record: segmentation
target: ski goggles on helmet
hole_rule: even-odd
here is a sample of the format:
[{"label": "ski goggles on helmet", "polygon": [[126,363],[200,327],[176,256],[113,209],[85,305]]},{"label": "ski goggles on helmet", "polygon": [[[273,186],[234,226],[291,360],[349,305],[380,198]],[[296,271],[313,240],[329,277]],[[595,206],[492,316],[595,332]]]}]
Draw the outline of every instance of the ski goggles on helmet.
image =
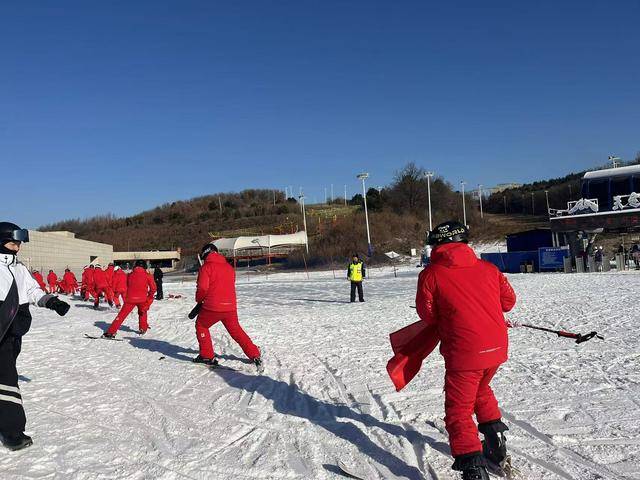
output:
[{"label": "ski goggles on helmet", "polygon": [[7,233],[9,233],[9,234],[5,239],[5,241],[12,241],[25,242],[23,243],[29,242],[29,233],[27,229],[17,229]]}]

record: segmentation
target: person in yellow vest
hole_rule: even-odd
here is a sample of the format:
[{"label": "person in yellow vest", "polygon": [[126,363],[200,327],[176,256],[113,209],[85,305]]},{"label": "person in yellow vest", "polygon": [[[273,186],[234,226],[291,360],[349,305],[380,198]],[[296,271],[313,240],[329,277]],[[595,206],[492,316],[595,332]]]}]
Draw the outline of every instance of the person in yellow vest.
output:
[{"label": "person in yellow vest", "polygon": [[360,302],[364,302],[363,290],[362,285],[363,280],[366,276],[366,271],[364,263],[359,258],[357,254],[353,254],[352,261],[349,265],[347,271],[347,277],[351,283],[351,289],[350,298],[351,302],[355,302],[356,289],[357,289]]}]

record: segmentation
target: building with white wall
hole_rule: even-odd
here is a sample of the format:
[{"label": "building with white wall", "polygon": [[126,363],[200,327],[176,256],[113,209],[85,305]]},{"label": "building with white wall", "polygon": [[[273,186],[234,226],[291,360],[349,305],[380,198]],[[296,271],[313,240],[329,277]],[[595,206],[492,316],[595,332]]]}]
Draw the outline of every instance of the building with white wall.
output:
[{"label": "building with white wall", "polygon": [[82,273],[83,267],[91,263],[98,263],[104,266],[113,261],[113,245],[77,239],[74,233],[65,231],[53,232],[41,232],[34,230],[29,230],[29,242],[22,244],[18,259],[30,269],[36,269],[46,274],[52,268],[59,276],[67,267],[78,276]]}]

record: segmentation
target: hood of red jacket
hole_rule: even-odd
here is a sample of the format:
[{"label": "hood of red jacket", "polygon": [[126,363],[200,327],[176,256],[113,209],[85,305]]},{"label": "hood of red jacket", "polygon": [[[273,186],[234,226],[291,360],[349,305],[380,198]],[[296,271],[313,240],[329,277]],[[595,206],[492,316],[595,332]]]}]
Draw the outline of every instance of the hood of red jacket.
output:
[{"label": "hood of red jacket", "polygon": [[474,251],[465,243],[456,242],[454,243],[446,243],[435,247],[431,253],[430,259],[432,263],[450,268],[463,267],[469,267],[474,265],[479,261]]},{"label": "hood of red jacket", "polygon": [[220,254],[215,252],[210,252],[207,256],[205,260],[205,263],[227,263],[226,258]]}]

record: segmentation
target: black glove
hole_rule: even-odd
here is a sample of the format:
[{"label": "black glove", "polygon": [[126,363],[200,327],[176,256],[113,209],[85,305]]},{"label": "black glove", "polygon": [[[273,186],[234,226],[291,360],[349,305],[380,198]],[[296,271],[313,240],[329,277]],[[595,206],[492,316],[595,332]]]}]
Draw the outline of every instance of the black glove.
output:
[{"label": "black glove", "polygon": [[63,316],[69,311],[70,305],[63,301],[62,301],[57,297],[52,297],[46,302],[45,307],[52,310],[55,310],[58,315]]},{"label": "black glove", "polygon": [[190,312],[188,315],[189,320],[190,319],[194,319],[199,313],[201,309],[202,305],[202,303],[198,303]]}]

